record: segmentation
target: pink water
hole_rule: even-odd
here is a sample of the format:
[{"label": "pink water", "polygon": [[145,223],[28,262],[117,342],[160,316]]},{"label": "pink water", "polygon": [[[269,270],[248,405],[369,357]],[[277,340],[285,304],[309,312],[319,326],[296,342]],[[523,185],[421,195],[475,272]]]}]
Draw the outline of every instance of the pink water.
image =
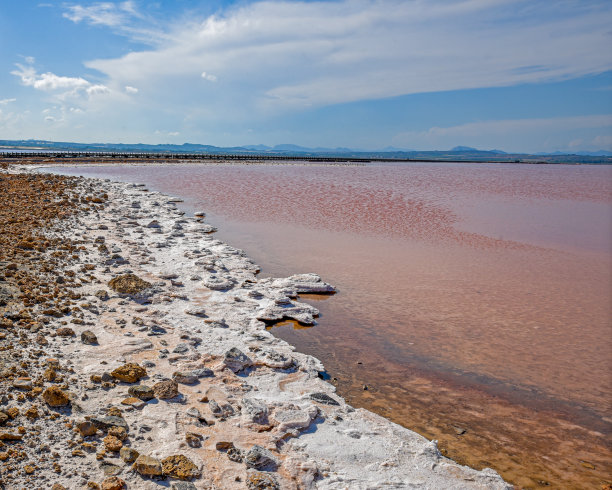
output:
[{"label": "pink water", "polygon": [[499,164],[422,163],[355,166],[307,165],[199,165],[62,167],[61,172],[145,183],[151,188],[182,197],[187,211],[206,210],[210,222],[220,227],[218,237],[244,250],[261,265],[266,276],[316,271],[340,290],[331,298],[310,298],[322,312],[318,327],[302,330],[289,323],[274,328],[275,334],[323,360],[340,391],[355,404],[365,406],[439,441],[444,452],[476,467],[492,466],[519,486],[532,487],[547,483],[568,488],[587,488],[610,479],[610,402],[612,398],[612,168],[603,166],[559,166]]}]

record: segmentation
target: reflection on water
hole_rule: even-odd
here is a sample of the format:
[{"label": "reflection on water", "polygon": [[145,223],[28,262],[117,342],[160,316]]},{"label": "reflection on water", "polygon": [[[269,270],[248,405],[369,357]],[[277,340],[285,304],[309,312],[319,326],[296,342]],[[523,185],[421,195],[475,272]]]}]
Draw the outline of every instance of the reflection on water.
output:
[{"label": "reflection on water", "polygon": [[609,446],[610,424],[612,328],[611,324],[612,174],[611,167],[466,164],[394,164],[361,166],[277,165],[176,165],[161,167],[82,167],[72,173],[146,182],[152,188],[183,197],[187,210],[205,209],[209,220],[220,227],[219,238],[243,249],[271,276],[315,271],[339,288],[339,294],[327,299],[307,297],[323,312],[317,327],[297,330],[290,323],[274,327],[274,333],[322,360],[341,393],[357,405],[365,406],[439,441],[442,449],[454,458],[477,467],[492,466],[518,485],[529,487],[544,485],[585,488],[603,484],[612,472]]}]

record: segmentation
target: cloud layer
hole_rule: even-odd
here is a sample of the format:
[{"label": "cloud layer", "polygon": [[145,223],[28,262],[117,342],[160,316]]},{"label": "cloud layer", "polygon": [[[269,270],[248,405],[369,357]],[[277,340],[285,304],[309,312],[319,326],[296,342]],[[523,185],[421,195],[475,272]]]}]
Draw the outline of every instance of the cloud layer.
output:
[{"label": "cloud layer", "polygon": [[[337,1],[244,1],[215,15],[203,17],[193,12],[174,12],[174,16],[155,16],[155,8],[133,1],[62,4],[64,23],[108,32],[109,36],[120,35],[136,43],[128,45],[134,49],[121,57],[79,60],[88,69],[81,76],[67,76],[56,70],[40,73],[31,57],[11,72],[24,85],[58,108],[49,123],[63,122],[67,128],[73,120],[85,132],[88,124],[84,115],[95,114],[95,127],[117,128],[115,135],[124,136],[126,124],[131,127],[130,138],[145,140],[165,135],[219,144],[237,144],[224,134],[239,127],[256,128],[275,120],[308,113],[328,106],[396,97],[396,96],[567,80],[612,70],[612,56],[606,46],[612,45],[612,4],[608,0],[564,0],[562,3],[530,0],[337,0]],[[471,122],[444,128],[444,123],[425,131],[395,131],[395,145],[421,138],[421,141],[448,141],[481,130],[495,136],[494,127],[519,132],[512,119],[501,114],[494,123]],[[550,131],[566,132],[543,117],[531,120],[534,132],[538,124]],[[580,131],[580,119],[568,119],[563,124],[576,124]],[[166,127],[153,126],[152,120],[164,120]],[[336,142],[345,145],[356,144],[349,141]],[[129,111],[129,118],[118,116]],[[278,133],[285,129],[279,122]],[[412,147],[422,147],[416,140]]]}]

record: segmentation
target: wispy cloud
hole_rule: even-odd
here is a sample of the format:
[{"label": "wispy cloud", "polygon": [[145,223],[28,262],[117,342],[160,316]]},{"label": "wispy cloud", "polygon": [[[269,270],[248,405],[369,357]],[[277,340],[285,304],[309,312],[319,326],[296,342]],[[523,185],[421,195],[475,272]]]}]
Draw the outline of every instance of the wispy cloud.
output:
[{"label": "wispy cloud", "polygon": [[15,98],[8,98],[4,99],[0,99],[0,105],[6,105],[12,102],[16,102],[17,99]]},{"label": "wispy cloud", "polygon": [[99,2],[84,6],[79,4],[65,4],[63,17],[75,23],[83,22],[93,26],[103,26],[112,28],[115,32],[129,37],[136,41],[154,45],[164,40],[166,36],[154,18],[138,10],[133,1],[124,1],[119,3],[107,2]]}]

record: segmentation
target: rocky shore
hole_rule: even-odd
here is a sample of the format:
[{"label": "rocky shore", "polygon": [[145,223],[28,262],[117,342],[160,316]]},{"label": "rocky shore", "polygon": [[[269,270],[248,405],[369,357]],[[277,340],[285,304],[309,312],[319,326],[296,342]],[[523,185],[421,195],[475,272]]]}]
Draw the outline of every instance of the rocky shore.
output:
[{"label": "rocky shore", "polygon": [[51,176],[13,165],[0,174],[0,470],[3,488],[195,489],[230,488],[266,489],[321,488],[337,489],[400,488],[511,489],[493,470],[476,471],[441,456],[435,443],[364,409],[354,409],[335,393],[319,360],[300,353],[265,329],[268,324],[287,318],[314,325],[318,310],[298,300],[301,293],[332,294],[335,289],[315,274],[299,274],[286,278],[258,278],[259,267],[241,251],[214,238],[214,228],[205,222],[204,212],[188,217],[176,207],[176,200],[137,185],[91,179]]}]

